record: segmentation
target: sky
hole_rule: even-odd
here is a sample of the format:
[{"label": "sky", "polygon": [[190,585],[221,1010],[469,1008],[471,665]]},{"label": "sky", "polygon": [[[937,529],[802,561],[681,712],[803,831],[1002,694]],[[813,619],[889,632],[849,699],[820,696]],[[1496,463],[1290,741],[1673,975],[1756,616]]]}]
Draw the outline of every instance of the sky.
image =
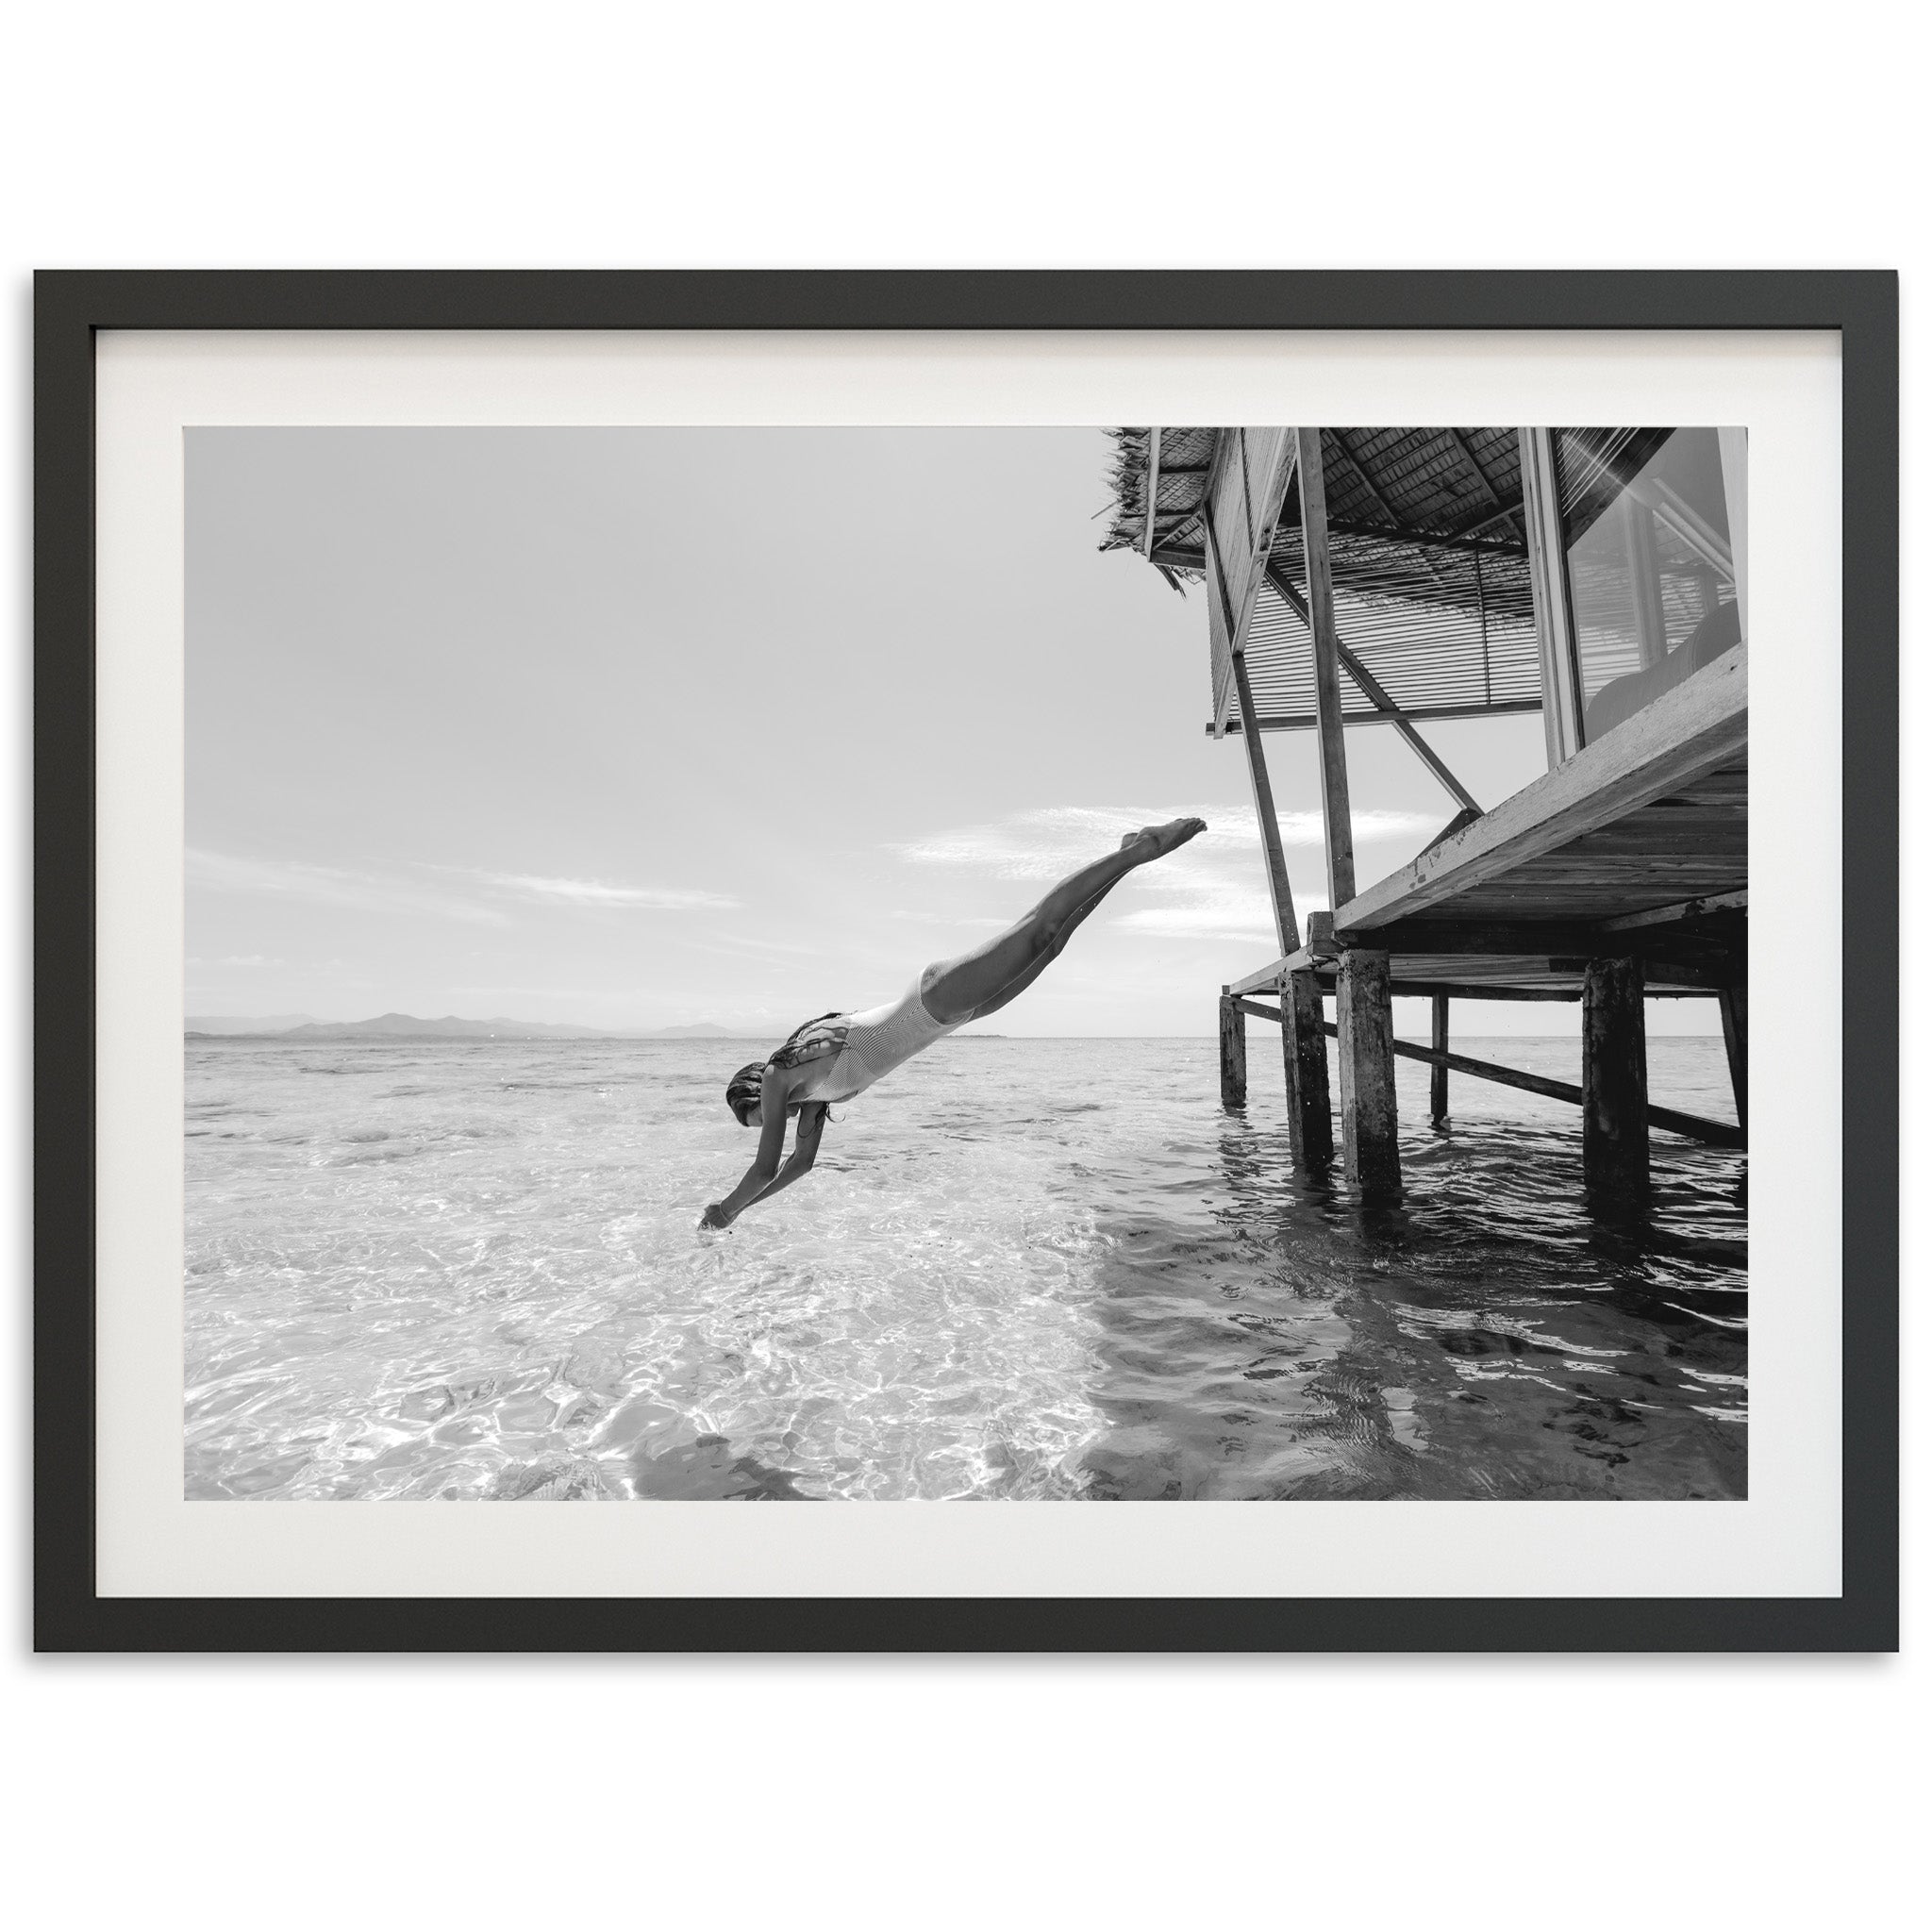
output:
[{"label": "sky", "polygon": [[[1117,888],[1033,989],[974,1030],[1020,1036],[1211,1034],[1219,987],[1278,956],[1241,742],[1211,741],[1205,591],[1177,594],[1138,556],[1100,552],[1110,446],[1100,428],[207,428],[188,432],[188,1012],[352,1020],[388,1011],[644,1028],[705,1022],[775,1039],[810,1015],[890,999],[927,962],[971,949],[1137,824],[1194,813],[1209,832]],[[1357,872],[1364,887],[1414,856],[1455,807],[1388,726],[1348,732]],[[1312,733],[1265,738],[1298,914],[1327,906]],[[1543,770],[1542,724],[1535,715],[1421,727],[1486,807]],[[1574,1007],[1489,1005],[1458,1032],[1575,1032]],[[1705,1031],[1704,1002],[1655,1002],[1653,1026]],[[1426,1006],[1402,1001],[1397,1031],[1426,1036]]]}]

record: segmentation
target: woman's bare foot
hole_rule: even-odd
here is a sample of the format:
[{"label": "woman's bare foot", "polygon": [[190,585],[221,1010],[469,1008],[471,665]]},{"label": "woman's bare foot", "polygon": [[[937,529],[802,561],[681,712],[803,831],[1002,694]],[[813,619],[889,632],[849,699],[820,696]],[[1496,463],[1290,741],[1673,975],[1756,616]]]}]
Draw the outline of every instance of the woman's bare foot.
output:
[{"label": "woman's bare foot", "polygon": [[1165,856],[1207,829],[1205,820],[1191,817],[1177,819],[1163,824],[1147,826],[1124,836],[1121,841],[1123,851],[1136,851],[1136,856],[1144,862]]}]

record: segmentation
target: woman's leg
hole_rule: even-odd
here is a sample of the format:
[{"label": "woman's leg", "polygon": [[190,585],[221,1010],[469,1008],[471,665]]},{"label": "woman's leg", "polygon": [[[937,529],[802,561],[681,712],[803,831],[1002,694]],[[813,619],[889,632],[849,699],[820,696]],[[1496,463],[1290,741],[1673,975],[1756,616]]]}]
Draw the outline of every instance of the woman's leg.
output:
[{"label": "woman's leg", "polygon": [[920,991],[928,1011],[944,1024],[958,1024],[998,1009],[1026,988],[1062,949],[1075,928],[1116,884],[1136,868],[1166,855],[1205,829],[1205,821],[1182,819],[1128,835],[1118,850],[1067,876],[1008,930],[975,950],[928,969]]}]

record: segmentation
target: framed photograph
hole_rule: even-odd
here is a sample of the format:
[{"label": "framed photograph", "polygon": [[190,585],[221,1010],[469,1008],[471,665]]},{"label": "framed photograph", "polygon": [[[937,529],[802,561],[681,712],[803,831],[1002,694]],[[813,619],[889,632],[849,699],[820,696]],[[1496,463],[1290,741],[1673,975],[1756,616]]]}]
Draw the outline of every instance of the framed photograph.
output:
[{"label": "framed photograph", "polygon": [[1897,377],[1895,279],[1888,274],[47,274],[37,280],[36,1643],[44,1650],[1874,1650],[1897,1641]]}]

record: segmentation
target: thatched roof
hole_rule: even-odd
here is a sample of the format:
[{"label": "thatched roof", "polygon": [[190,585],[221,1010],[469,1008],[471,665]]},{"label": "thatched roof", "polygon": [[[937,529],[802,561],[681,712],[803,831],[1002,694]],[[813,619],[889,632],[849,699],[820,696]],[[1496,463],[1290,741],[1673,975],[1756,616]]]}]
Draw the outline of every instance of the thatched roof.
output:
[{"label": "thatched roof", "polygon": [[[1339,633],[1396,704],[1417,716],[1479,715],[1540,709],[1541,695],[1515,428],[1324,428],[1322,438]],[[1152,541],[1148,546],[1147,488],[1154,432],[1146,427],[1113,430],[1113,511],[1101,548],[1141,550],[1174,584],[1205,572],[1204,500],[1220,429],[1162,427]],[[1272,583],[1263,586],[1250,625],[1244,659],[1262,724],[1312,725],[1315,708],[1310,638],[1294,603]],[[1274,568],[1291,587],[1305,584],[1297,483],[1292,483],[1272,552]],[[1344,711],[1372,716],[1376,708],[1352,679],[1343,679]],[[1226,699],[1216,726],[1232,722]]]},{"label": "thatched roof", "polygon": [[[1324,465],[1330,525],[1337,533],[1428,539],[1451,544],[1474,541],[1499,555],[1524,556],[1526,546],[1521,520],[1522,487],[1515,428],[1324,428]],[[1155,560],[1182,571],[1204,569],[1200,508],[1218,428],[1161,428],[1159,475],[1155,509]],[[1117,501],[1102,548],[1144,548],[1150,428],[1124,428],[1112,432],[1116,451],[1111,480]]]}]

